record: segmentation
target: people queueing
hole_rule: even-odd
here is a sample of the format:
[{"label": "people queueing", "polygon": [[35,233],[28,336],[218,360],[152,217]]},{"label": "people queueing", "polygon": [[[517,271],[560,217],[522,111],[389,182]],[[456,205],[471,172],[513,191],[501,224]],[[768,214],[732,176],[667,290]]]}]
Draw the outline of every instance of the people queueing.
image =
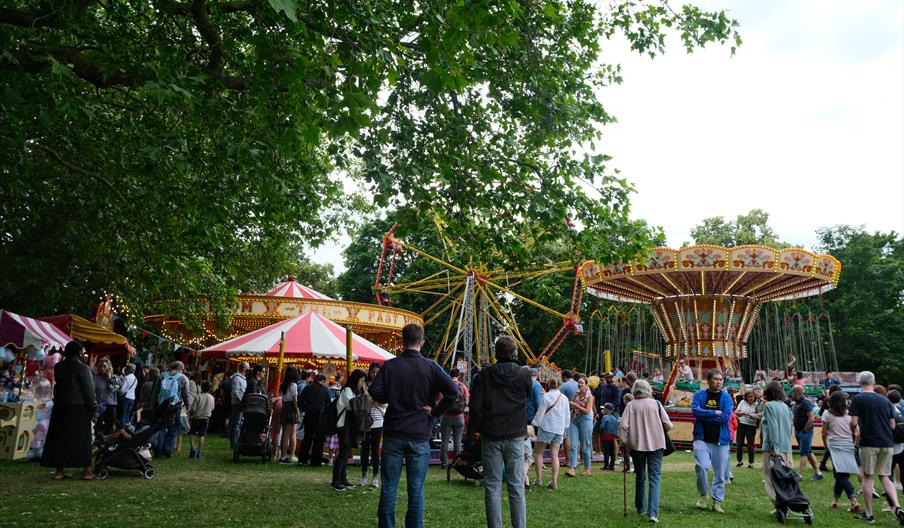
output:
[{"label": "people queueing", "polygon": [[295,455],[296,447],[296,430],[301,420],[298,402],[298,382],[299,374],[297,368],[293,366],[288,366],[279,388],[282,406],[279,423],[281,428],[281,438],[279,454],[279,462],[285,464],[294,464],[299,461]]},{"label": "people queueing", "polygon": [[190,459],[202,460],[206,436],[209,426],[210,418],[213,412],[215,403],[213,395],[211,394],[212,384],[208,381],[202,381],[200,384],[200,394],[192,399],[189,409],[190,420],[189,441],[190,448],[189,455]]},{"label": "people queueing", "polygon": [[[723,388],[723,375],[719,369],[711,369],[706,373],[707,388],[696,392],[692,401],[692,412],[696,419],[693,432],[693,450],[697,479],[697,487],[700,497],[695,505],[701,509],[709,508],[718,513],[724,513],[723,505],[725,498],[725,486],[728,473],[726,468],[730,463],[730,449],[732,442],[728,424],[733,412],[733,402],[731,397]],[[713,470],[712,484],[710,489],[708,471]],[[709,502],[710,496],[712,500],[711,506]]]},{"label": "people queueing", "polygon": [[456,399],[443,414],[440,420],[441,442],[439,451],[441,468],[445,468],[449,464],[448,453],[448,447],[451,439],[453,447],[453,457],[461,453],[461,443],[465,422],[464,413],[469,403],[470,391],[460,380],[460,371],[456,368],[452,368],[449,373],[458,390]]},{"label": "people queueing", "polygon": [[247,387],[246,373],[249,368],[249,363],[244,362],[240,362],[237,370],[230,379],[230,406],[229,425],[230,449],[235,449],[239,431],[239,424],[241,417],[241,403],[244,397]]},{"label": "people queueing", "polygon": [[784,464],[789,468],[793,467],[791,443],[792,427],[793,420],[791,410],[785,402],[785,396],[782,384],[776,381],[772,381],[766,385],[763,395],[765,402],[761,424],[761,447],[764,454],[763,469],[763,478],[765,490],[768,498],[775,504],[776,495],[773,483],[773,475],[771,469],[772,463]]},{"label": "people queueing", "polygon": [[735,411],[738,421],[738,427],[736,434],[737,462],[736,467],[740,468],[744,465],[743,458],[745,447],[747,451],[747,460],[748,468],[753,468],[755,459],[755,447],[756,435],[759,425],[760,417],[757,411],[758,401],[754,390],[748,390],[744,394]]},{"label": "people queueing", "polygon": [[[396,524],[395,516],[397,492],[403,461],[407,467],[407,486],[408,506],[405,522],[406,528],[420,528],[423,524],[424,500],[424,483],[429,463],[430,449],[429,440],[435,417],[441,416],[457,395],[458,389],[452,380],[437,363],[421,355],[421,348],[424,344],[424,328],[412,322],[402,329],[403,351],[396,357],[387,361],[379,371],[370,386],[369,393],[374,401],[388,405],[383,426],[383,447],[380,473],[381,477],[381,490],[377,514],[379,528],[394,528]],[[442,393],[442,399],[436,403],[438,393]]]},{"label": "people queueing", "polygon": [[648,381],[642,379],[636,381],[632,388],[633,400],[627,404],[619,425],[621,439],[631,453],[635,470],[635,508],[638,514],[648,516],[651,523],[658,523],[660,490],[664,452],[666,446],[665,435],[672,427],[672,423],[661,403],[653,398],[652,389]]},{"label": "people queueing", "polygon": [[154,392],[157,396],[155,415],[160,412],[163,405],[171,405],[178,408],[176,413],[168,420],[163,429],[158,432],[153,446],[156,457],[170,458],[176,451],[177,436],[182,429],[182,425],[179,420],[182,408],[189,401],[188,380],[184,373],[185,367],[181,361],[173,361],[168,372],[164,374],[157,380]]},{"label": "people queueing", "polygon": [[[361,467],[361,486],[367,486],[369,481],[372,488],[379,488],[379,476],[381,464],[381,458],[380,454],[383,435],[383,427],[387,405],[374,401],[369,392],[369,388],[381,367],[379,363],[372,363],[369,368],[365,388],[370,404],[370,412],[373,422],[370,429],[366,432],[362,441],[360,457]],[[368,467],[372,468],[372,478],[368,481]]]},{"label": "people queueing", "polygon": [[300,396],[301,405],[304,412],[304,428],[305,432],[298,457],[298,465],[310,464],[313,468],[323,466],[323,449],[325,440],[320,421],[322,411],[330,402],[326,376],[322,374],[317,374],[312,383],[308,383]]},{"label": "people queueing", "polygon": [[[487,525],[491,528],[500,528],[502,524],[501,493],[502,481],[506,482],[509,500],[510,517],[513,528],[522,528],[526,526],[526,513],[524,481],[524,439],[526,435],[527,413],[526,404],[531,392],[532,381],[529,369],[516,364],[518,354],[516,341],[510,336],[502,336],[496,339],[494,351],[497,363],[482,370],[472,391],[469,427],[480,435],[484,480],[485,501]],[[583,387],[586,391],[586,379]]]},{"label": "people queueing", "polygon": [[552,490],[558,490],[558,479],[560,467],[559,450],[570,424],[570,413],[568,400],[559,390],[559,381],[551,378],[548,382],[548,391],[544,394],[540,405],[531,423],[535,429],[537,438],[534,451],[535,465],[535,477],[534,486],[542,487],[543,455],[544,449],[549,448],[551,463],[551,479],[548,484],[548,488]]}]

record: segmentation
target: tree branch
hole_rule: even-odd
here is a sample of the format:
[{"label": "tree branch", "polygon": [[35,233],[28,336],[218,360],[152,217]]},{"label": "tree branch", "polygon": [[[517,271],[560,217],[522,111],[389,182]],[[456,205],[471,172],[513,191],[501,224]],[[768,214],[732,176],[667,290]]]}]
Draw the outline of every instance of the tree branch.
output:
[{"label": "tree branch", "polygon": [[218,30],[210,20],[208,7],[205,0],[194,0],[191,5],[191,15],[197,29],[204,40],[210,48],[210,55],[206,69],[206,73],[221,82],[226,88],[236,90],[249,90],[249,82],[244,78],[223,74],[224,61],[223,54],[223,42]]},{"label": "tree branch", "polygon": [[57,152],[51,148],[36,142],[32,142],[27,146],[40,150],[50,159],[68,170],[96,180],[102,183],[107,187],[124,203],[128,202],[122,193],[108,180],[101,175],[91,171],[82,168],[66,160]]},{"label": "tree branch", "polygon": [[59,11],[53,11],[45,13],[36,13],[5,8],[0,8],[0,23],[27,28],[35,28],[47,26],[54,22],[59,15]]}]

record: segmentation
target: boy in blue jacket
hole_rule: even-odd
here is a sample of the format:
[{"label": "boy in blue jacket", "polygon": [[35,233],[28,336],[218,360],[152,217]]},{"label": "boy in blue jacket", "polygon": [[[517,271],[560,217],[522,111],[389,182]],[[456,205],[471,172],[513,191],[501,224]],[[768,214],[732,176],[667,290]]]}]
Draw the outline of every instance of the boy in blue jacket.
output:
[{"label": "boy in blue jacket", "polygon": [[708,473],[711,467],[713,471],[712,488],[712,509],[719,513],[724,513],[722,506],[724,500],[726,469],[730,463],[731,436],[728,425],[733,412],[733,404],[732,397],[722,389],[723,383],[723,373],[717,369],[710,369],[706,375],[708,388],[697,391],[692,399],[692,411],[696,419],[693,434],[694,439],[693,450],[695,461],[698,490],[701,496],[695,505],[701,509],[707,509],[709,493]]}]

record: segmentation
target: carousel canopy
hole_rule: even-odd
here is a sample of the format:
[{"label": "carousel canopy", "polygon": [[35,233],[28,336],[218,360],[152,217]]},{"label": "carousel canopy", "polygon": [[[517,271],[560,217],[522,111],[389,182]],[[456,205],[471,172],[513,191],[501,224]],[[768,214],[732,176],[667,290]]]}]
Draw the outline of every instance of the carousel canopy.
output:
[{"label": "carousel canopy", "polygon": [[316,291],[309,287],[296,282],[294,277],[290,276],[287,281],[280,283],[266,294],[267,296],[276,297],[307,299],[332,300],[331,298]]},{"label": "carousel canopy", "polygon": [[[309,312],[201,350],[202,358],[249,356],[274,357],[279,355],[281,334],[285,332],[285,348],[284,353],[286,358],[299,357],[342,359],[346,358],[346,330],[316,312]],[[382,363],[395,356],[358,335],[354,335],[352,347],[353,359],[358,361]]]},{"label": "carousel canopy", "polygon": [[5,310],[0,310],[0,342],[3,346],[12,345],[20,349],[32,346],[39,348],[46,346],[52,349],[63,349],[68,342],[72,340],[68,335],[52,324],[16,314]]},{"label": "carousel canopy", "polygon": [[40,318],[40,320],[50,323],[69,335],[73,339],[85,343],[91,343],[95,345],[92,351],[98,353],[134,352],[134,348],[129,343],[126,337],[111,331],[77,315],[71,314],[60,315]]}]

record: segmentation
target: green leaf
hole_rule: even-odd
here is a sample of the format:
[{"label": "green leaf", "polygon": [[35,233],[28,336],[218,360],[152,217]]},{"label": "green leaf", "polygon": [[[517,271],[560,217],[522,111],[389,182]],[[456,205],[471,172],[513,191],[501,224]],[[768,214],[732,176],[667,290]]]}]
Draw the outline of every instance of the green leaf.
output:
[{"label": "green leaf", "polygon": [[293,22],[297,22],[297,19],[294,0],[268,0],[270,5],[277,13],[281,12],[285,13],[286,17]]}]

